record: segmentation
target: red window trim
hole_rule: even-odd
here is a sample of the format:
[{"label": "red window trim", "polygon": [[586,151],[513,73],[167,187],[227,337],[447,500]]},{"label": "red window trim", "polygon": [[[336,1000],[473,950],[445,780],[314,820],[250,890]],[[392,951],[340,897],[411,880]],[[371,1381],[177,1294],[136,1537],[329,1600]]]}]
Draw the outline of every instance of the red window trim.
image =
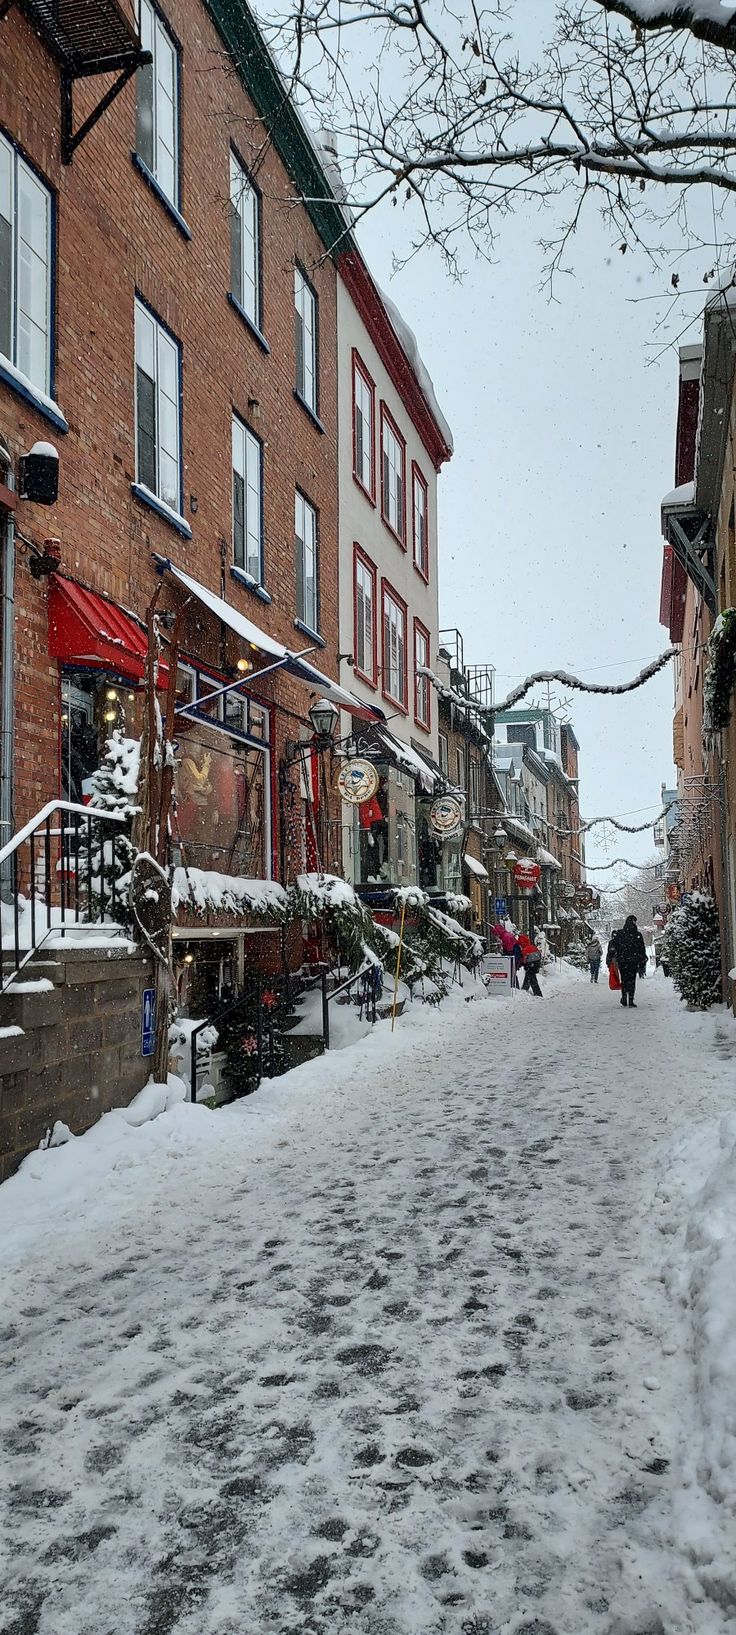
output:
[{"label": "red window trim", "polygon": [[[378,583],[377,568],[370,558],[357,542],[353,544],[353,618],[354,640],[354,674],[373,690],[377,690],[378,682],[378,599],[377,595]],[[371,575],[373,587],[372,675],[367,674],[359,668],[357,657],[358,651],[357,586],[357,567],[359,561]]]},{"label": "red window trim", "polygon": [[385,604],[387,594],[402,611],[404,622],[404,646],[403,687],[405,700],[408,700],[408,631],[407,604],[389,580],[382,576],[381,585],[381,682],[382,696],[394,705],[395,709],[404,714],[409,715],[408,701],[403,703],[387,691],[386,684]]},{"label": "red window trim", "polygon": [[[419,466],[416,461],[412,461],[411,470],[411,482],[412,552],[414,567],[425,584],[429,584],[429,505],[428,484]],[[418,479],[424,491],[425,505],[425,530],[426,572],[418,564],[416,560],[415,549],[416,538],[415,533],[415,483]]]},{"label": "red window trim", "polygon": [[[353,476],[357,486],[374,507],[376,503],[376,389],[375,384],[357,349],[352,348],[352,429],[353,451]],[[370,488],[366,488],[357,470],[356,404],[355,395],[355,381],[356,373],[360,373],[370,393],[372,406],[371,431],[371,455],[370,459],[371,481]]]},{"label": "red window trim", "polygon": [[[380,440],[379,444],[381,501],[381,513],[384,524],[390,533],[397,541],[403,550],[407,550],[406,529],[406,513],[407,505],[406,482],[406,442],[401,433],[398,426],[385,402],[381,399],[380,410]],[[402,533],[397,533],[386,514],[383,453],[383,430],[387,421],[400,446],[402,453]]]},{"label": "red window trim", "polygon": [[417,634],[421,633],[424,637],[426,642],[426,664],[429,665],[431,653],[430,633],[421,620],[415,617],[413,622],[414,640],[414,718],[416,725],[426,732],[431,734],[431,685],[427,676],[423,678],[427,684],[427,721],[418,716],[418,689],[419,677],[417,673]]}]

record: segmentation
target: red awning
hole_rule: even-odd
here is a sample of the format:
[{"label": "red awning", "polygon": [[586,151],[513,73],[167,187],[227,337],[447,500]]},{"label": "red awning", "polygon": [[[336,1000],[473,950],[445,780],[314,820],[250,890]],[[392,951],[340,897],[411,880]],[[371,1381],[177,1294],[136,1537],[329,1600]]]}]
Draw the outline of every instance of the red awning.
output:
[{"label": "red awning", "polygon": [[[48,614],[50,655],[69,664],[106,669],[134,682],[141,682],[145,674],[147,647],[147,631],[133,616],[98,594],[87,589],[74,580],[54,574],[49,582]],[[159,667],[159,684],[164,684],[168,667],[162,662]]]}]

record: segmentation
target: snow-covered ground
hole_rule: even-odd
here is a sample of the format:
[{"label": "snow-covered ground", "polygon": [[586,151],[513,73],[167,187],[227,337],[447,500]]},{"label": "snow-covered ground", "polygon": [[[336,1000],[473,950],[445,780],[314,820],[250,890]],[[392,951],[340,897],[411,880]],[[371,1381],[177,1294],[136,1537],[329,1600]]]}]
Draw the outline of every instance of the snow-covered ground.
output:
[{"label": "snow-covered ground", "polygon": [[139,1128],[113,1112],[83,1138],[32,1156],[0,1193],[0,1628],[8,1635],[686,1635],[724,1635],[736,1627],[736,1115],[736,1025],[725,1011],[689,1017],[661,976],[641,984],[636,1017],[572,971],[543,976],[545,999],[492,1000],[471,984],[437,1013],[415,1005],[391,1034],[389,1026],[221,1111],[179,1105]]}]

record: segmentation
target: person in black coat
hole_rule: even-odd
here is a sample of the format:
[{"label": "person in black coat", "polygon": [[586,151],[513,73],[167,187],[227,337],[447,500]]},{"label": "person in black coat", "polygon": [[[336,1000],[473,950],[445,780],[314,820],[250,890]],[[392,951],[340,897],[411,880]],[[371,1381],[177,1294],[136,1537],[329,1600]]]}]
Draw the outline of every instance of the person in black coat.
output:
[{"label": "person in black coat", "polygon": [[635,1008],[634,996],[637,976],[644,977],[646,969],[646,950],[643,938],[638,929],[635,915],[629,915],[622,928],[612,934],[607,953],[606,960],[608,968],[614,960],[618,968],[621,980],[621,1006]]}]

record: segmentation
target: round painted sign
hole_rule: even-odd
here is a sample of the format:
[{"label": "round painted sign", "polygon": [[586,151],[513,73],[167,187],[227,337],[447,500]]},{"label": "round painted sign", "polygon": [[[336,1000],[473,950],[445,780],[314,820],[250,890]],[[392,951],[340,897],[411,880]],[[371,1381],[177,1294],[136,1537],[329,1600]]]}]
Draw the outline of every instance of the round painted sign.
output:
[{"label": "round painted sign", "polygon": [[538,862],[528,859],[520,859],[513,867],[515,881],[521,888],[531,888],[537,884],[541,875],[541,867]]},{"label": "round painted sign", "polygon": [[379,786],[379,777],[375,766],[368,760],[361,758],[354,758],[343,763],[337,778],[337,788],[343,799],[352,804],[361,804],[375,795]]},{"label": "round painted sign", "polygon": [[461,803],[457,797],[448,794],[440,797],[433,802],[429,811],[429,821],[431,829],[438,835],[447,838],[454,836],[461,829],[463,818],[463,811]]}]

